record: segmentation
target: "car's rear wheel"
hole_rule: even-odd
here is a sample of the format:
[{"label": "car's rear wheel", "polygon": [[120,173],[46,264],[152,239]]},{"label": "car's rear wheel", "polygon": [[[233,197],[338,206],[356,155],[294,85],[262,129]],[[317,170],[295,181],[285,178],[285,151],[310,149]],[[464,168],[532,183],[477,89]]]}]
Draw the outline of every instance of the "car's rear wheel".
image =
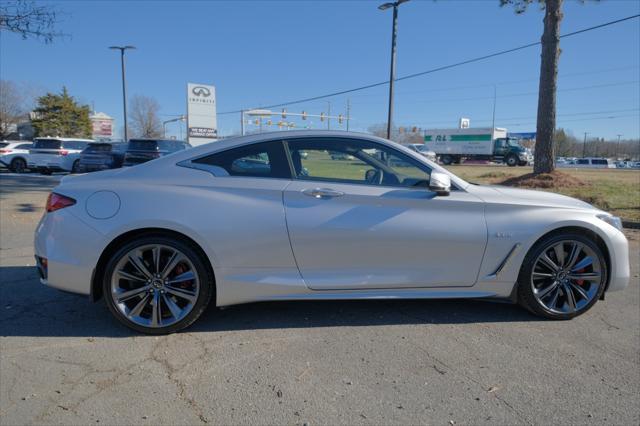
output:
[{"label": "car's rear wheel", "polygon": [[594,241],[580,234],[567,233],[548,236],[537,243],[526,256],[518,278],[518,298],[521,305],[540,316],[551,319],[570,319],[587,311],[596,303],[604,291],[607,278],[607,265],[602,250]]},{"label": "car's rear wheel", "polygon": [[448,155],[445,155],[441,157],[441,162],[445,165],[451,165],[453,162],[454,161],[452,156]]},{"label": "car's rear wheel", "polygon": [[22,173],[26,170],[27,165],[24,159],[18,157],[16,158],[15,158],[11,161],[10,166],[11,171],[15,172],[16,173]]},{"label": "car's rear wheel", "polygon": [[72,165],[71,173],[78,173],[79,171],[79,160],[75,160]]},{"label": "car's rear wheel", "polygon": [[106,266],[103,281],[103,291],[107,305],[114,316],[125,325],[137,331],[152,334],[163,334],[175,332],[192,324],[206,308],[213,295],[214,279],[204,259],[193,245],[181,240],[161,235],[142,237],[123,245],[112,257]]}]

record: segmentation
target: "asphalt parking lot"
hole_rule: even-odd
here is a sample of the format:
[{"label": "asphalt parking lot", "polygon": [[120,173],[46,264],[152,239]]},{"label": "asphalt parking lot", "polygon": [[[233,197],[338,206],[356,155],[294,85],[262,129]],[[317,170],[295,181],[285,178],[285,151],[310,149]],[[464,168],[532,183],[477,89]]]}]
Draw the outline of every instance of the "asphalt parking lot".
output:
[{"label": "asphalt parking lot", "polygon": [[33,259],[32,238],[48,192],[61,176],[16,175],[0,174],[0,424],[7,424],[373,424],[640,424],[640,333],[640,231],[627,231],[631,243],[632,281],[627,291],[610,294],[584,316],[563,323],[540,320],[514,305],[478,301],[396,301],[263,303],[209,310],[194,326],[181,333],[157,338],[134,334],[114,321],[104,305],[39,285]]}]

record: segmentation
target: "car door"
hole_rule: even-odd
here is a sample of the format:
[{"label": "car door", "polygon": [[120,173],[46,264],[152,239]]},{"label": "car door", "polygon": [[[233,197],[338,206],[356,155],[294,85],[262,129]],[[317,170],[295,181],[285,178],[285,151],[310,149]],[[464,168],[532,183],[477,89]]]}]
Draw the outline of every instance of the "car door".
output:
[{"label": "car door", "polygon": [[305,138],[287,141],[288,151],[294,171],[294,181],[284,189],[283,198],[289,235],[297,264],[307,286],[315,290],[353,290],[357,289],[470,286],[476,281],[487,239],[483,201],[462,190],[454,189],[449,196],[438,196],[427,189],[430,170],[427,165],[387,146],[364,140],[336,138]]}]

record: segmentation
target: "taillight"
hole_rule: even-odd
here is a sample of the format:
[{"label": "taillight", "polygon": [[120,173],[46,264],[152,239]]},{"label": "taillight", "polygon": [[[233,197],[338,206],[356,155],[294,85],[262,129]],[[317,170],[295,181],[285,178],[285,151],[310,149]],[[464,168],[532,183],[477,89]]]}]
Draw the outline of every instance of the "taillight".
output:
[{"label": "taillight", "polygon": [[69,151],[67,150],[60,150],[60,155],[65,156],[69,154]]},{"label": "taillight", "polygon": [[52,212],[64,208],[74,205],[77,201],[72,198],[62,195],[53,192],[49,194],[46,204],[46,212]]},{"label": "taillight", "polygon": [[12,152],[12,150],[10,149],[0,149],[0,154],[7,154]]}]

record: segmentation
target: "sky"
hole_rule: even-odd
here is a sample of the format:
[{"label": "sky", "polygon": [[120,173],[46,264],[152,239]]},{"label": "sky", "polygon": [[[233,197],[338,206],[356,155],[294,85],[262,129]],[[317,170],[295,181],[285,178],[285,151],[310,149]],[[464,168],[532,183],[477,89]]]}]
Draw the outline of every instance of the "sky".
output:
[{"label": "sky", "polygon": [[[59,30],[70,35],[48,44],[5,32],[0,33],[0,77],[39,93],[60,91],[63,85],[79,100],[115,118],[118,132],[123,125],[119,53],[108,49],[112,45],[134,45],[138,49],[127,52],[127,96],[143,95],[155,98],[161,106],[162,121],[186,114],[186,82],[216,85],[219,135],[239,133],[240,114],[228,112],[301,99],[388,80],[392,10],[378,11],[379,1],[224,1],[71,1],[47,2],[60,12]],[[401,126],[428,128],[456,128],[459,117],[469,117],[472,127],[491,126],[496,87],[495,124],[514,132],[535,131],[540,45],[523,50],[396,83],[394,123]],[[561,40],[556,126],[569,129],[580,139],[586,131],[590,137],[636,139],[640,137],[640,19],[635,19]],[[397,50],[397,77],[401,77],[541,40],[543,12],[534,3],[525,14],[516,14],[512,7],[499,7],[499,0],[412,0],[399,7]],[[346,114],[347,102],[351,103],[351,130],[363,131],[386,122],[388,90],[385,86],[286,107],[289,112],[326,113],[330,102],[332,115]],[[565,1],[562,34],[640,13],[640,1],[635,0]],[[168,134],[184,137],[184,123],[167,124]],[[326,128],[318,119],[301,121],[288,117],[299,126]],[[333,120],[332,128],[346,128]]]}]

